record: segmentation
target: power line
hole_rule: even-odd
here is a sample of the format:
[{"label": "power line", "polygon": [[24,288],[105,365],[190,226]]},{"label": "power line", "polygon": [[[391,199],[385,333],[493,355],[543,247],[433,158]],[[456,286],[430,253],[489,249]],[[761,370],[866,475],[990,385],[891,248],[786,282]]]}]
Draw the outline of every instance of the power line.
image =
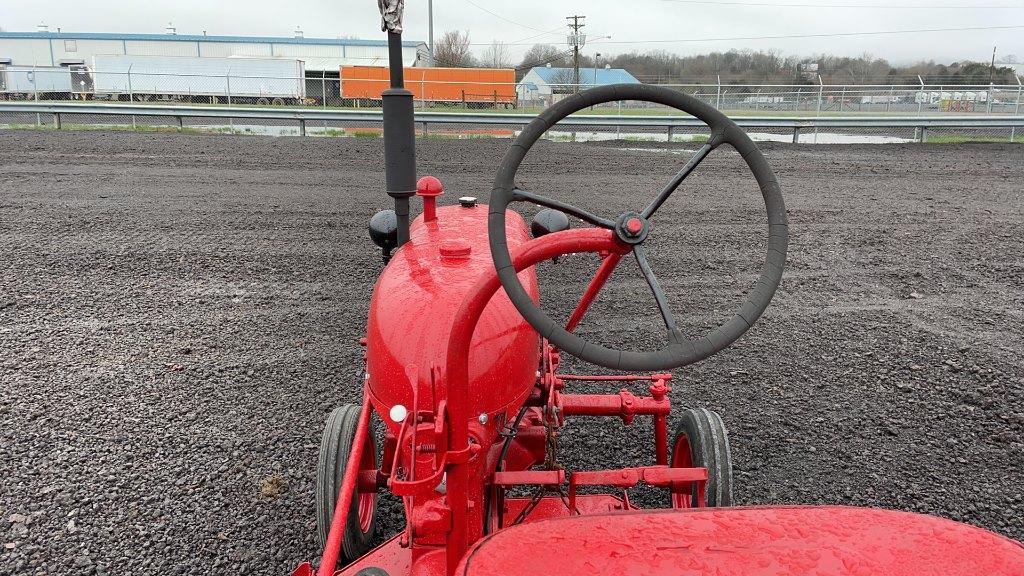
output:
[{"label": "power line", "polygon": [[529,40],[532,40],[546,35],[550,35],[562,30],[561,26],[550,30],[539,34],[518,40],[517,40],[510,44],[514,45],[523,43]]},{"label": "power line", "polygon": [[484,7],[471,0],[464,0],[464,1],[480,10],[489,14],[499,19],[512,24],[528,29],[546,34],[549,32],[522,23],[508,18],[490,10],[490,9]]},{"label": "power line", "polygon": [[871,4],[828,4],[756,2],[713,0],[660,0],[666,2],[684,4],[734,6],[759,7],[785,7],[831,9],[958,9],[1024,9],[1024,5],[913,5]]},{"label": "power line", "polygon": [[563,59],[572,54],[572,51],[569,50],[544,58],[528,63],[523,63],[515,67],[516,70],[522,70],[545,65],[554,61]]},{"label": "power line", "polygon": [[[690,43],[736,41],[747,40],[764,40],[841,37],[891,35],[925,33],[973,31],[1000,30],[1023,29],[1024,25],[1009,25],[1005,26],[984,26],[949,28],[915,29],[903,30],[852,32],[822,33],[782,35],[748,36],[734,37],[712,37],[677,39],[623,40],[607,40],[603,43],[620,44],[674,43]],[[598,42],[602,40],[594,40]]]}]

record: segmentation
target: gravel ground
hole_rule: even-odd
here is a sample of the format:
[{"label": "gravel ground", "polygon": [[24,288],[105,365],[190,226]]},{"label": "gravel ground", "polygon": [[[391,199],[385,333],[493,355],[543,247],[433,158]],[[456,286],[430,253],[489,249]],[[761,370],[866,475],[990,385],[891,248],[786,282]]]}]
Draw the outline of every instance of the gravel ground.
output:
[{"label": "gravel ground", "polygon": [[[127,572],[186,574],[281,574],[317,554],[312,508],[316,455],[322,425],[331,407],[354,398],[362,374],[359,344],[372,285],[382,266],[364,231],[369,215],[386,206],[380,169],[382,142],[371,139],[308,139],[160,134],[0,132],[0,478],[0,574],[118,574]],[[722,413],[733,437],[737,499],[744,503],[848,503],[930,512],[1024,538],[1024,239],[1024,146],[780,146],[765,149],[783,184],[791,218],[792,244],[786,278],[766,316],[742,341],[713,359],[677,372],[672,399],[679,405],[706,405]],[[651,259],[687,328],[695,332],[731,311],[753,276],[764,240],[756,189],[733,153],[717,150],[659,215]],[[687,157],[666,146],[630,143],[579,145],[542,142],[521,173],[524,186],[611,214],[643,204]],[[581,332],[605,343],[639,349],[654,342],[659,331],[644,287],[626,264]],[[486,193],[507,140],[421,141],[420,172],[439,175],[454,196]],[[651,458],[649,425],[579,420],[569,424],[561,458],[569,466],[625,465]],[[546,306],[565,312],[594,261],[577,255],[543,267]],[[392,502],[383,529],[399,526]],[[649,504],[663,496],[648,491],[639,498]]]}]

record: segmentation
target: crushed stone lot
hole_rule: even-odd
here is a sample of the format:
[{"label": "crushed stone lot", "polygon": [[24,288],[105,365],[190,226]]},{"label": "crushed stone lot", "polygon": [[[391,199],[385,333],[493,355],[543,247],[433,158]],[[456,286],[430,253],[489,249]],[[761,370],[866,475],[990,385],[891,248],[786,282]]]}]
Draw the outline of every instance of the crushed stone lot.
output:
[{"label": "crushed stone lot", "polygon": [[[365,222],[390,202],[383,193],[382,142],[364,138],[275,138],[157,133],[0,131],[0,574],[287,574],[301,560],[318,558],[313,508],[316,458],[323,423],[333,406],[356,401],[363,375],[361,338],[373,284],[382,267]],[[705,362],[676,371],[671,398],[676,406],[706,406],[723,414],[732,440],[739,503],[836,503],[930,512],[1024,539],[1024,145],[764,146],[783,187],[790,216],[790,257],[782,287],[762,320],[738,344]],[[765,239],[764,213],[756,186],[732,150],[716,150],[657,216],[650,258],[677,312],[692,335],[726,318],[755,278]],[[684,145],[539,143],[520,172],[524,187],[610,215],[642,207],[689,157]],[[635,350],[657,345],[661,332],[647,288],[627,262],[580,330],[586,337]],[[448,188],[443,203],[471,193],[485,200],[507,140],[419,140],[419,172],[438,176]],[[581,419],[571,423],[562,442],[562,462],[572,469],[653,461],[649,422]],[[595,268],[593,257],[577,255],[541,267],[545,307],[564,315]],[[387,500],[381,533],[401,527],[400,508]],[[668,501],[652,489],[637,495],[642,505]]]}]

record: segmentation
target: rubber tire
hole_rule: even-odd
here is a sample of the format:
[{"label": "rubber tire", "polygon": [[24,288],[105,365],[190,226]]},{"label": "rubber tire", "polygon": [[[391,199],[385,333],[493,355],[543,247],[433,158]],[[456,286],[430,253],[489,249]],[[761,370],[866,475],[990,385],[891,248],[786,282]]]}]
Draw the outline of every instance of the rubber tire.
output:
[{"label": "rubber tire", "polygon": [[[684,411],[671,445],[673,453],[670,462],[674,465],[676,461],[675,452],[680,435],[684,435],[689,443],[690,449],[690,461],[693,466],[706,468],[708,473],[705,494],[706,506],[711,507],[724,507],[733,505],[731,452],[726,428],[719,414],[704,408],[694,408]],[[695,485],[692,491],[691,507],[697,507],[697,490]]]},{"label": "rubber tire", "polygon": [[[357,405],[347,404],[334,409],[327,419],[321,443],[317,467],[316,504],[318,541],[322,550],[325,546],[332,520],[360,415],[361,407]],[[375,503],[367,531],[361,530],[358,512],[359,491],[358,485],[351,502],[338,561],[339,568],[361,557],[370,550],[375,535],[378,510]],[[367,438],[367,444],[363,449],[372,451],[374,463],[379,467],[375,441],[372,431]]]}]

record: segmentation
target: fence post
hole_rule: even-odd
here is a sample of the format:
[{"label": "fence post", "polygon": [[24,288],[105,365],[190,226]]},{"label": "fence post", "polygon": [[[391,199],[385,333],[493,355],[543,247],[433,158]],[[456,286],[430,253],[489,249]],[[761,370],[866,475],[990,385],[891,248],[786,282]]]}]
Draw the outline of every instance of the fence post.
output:
[{"label": "fence post", "polygon": [[[32,83],[33,87],[34,99],[37,103],[39,100],[39,95],[37,81],[37,72],[36,65],[34,62],[32,72]],[[41,117],[39,113],[36,113],[37,127],[41,127]]]},{"label": "fence post", "polygon": [[886,112],[890,111],[891,104],[894,98],[894,92],[895,86],[890,86],[890,92],[889,97],[886,103]]},{"label": "fence post", "polygon": [[299,121],[300,136],[304,136],[303,137],[307,135],[306,130],[306,121],[304,118],[300,118]]},{"label": "fence post", "polygon": [[[823,82],[820,74],[816,74],[817,78],[819,82],[819,88],[817,100],[817,107],[816,118],[820,116],[822,107],[823,93]],[[814,129],[814,143],[817,144],[818,134],[818,125],[816,121]]]},{"label": "fence post", "polygon": [[228,106],[232,106],[232,101],[230,73],[230,68],[226,75],[226,82],[227,102]]},{"label": "fence post", "polygon": [[53,116],[54,116],[54,120],[55,128],[58,130],[60,130],[62,126],[61,119],[61,115],[59,112],[55,112]]},{"label": "fence post", "polygon": [[920,97],[916,98],[918,101],[918,116],[922,115],[923,105],[924,99],[929,97],[925,91],[925,86],[922,77],[918,74],[918,78],[920,86]]},{"label": "fence post", "polygon": [[[1014,112],[1014,116],[1019,116],[1021,103],[1022,99],[1022,88],[1023,88],[1021,80],[1019,76],[1015,75],[1015,78],[1018,84],[1018,89]],[[1011,143],[1015,142],[1016,136],[1016,128],[1015,126],[1011,128]]]},{"label": "fence post", "polygon": [[987,96],[987,100],[986,113],[991,115],[992,111],[992,107],[994,89],[994,85],[991,81],[990,83]]},{"label": "fence post", "polygon": [[667,128],[667,140],[668,142],[672,142],[674,134],[673,135],[674,129],[673,125],[672,127],[670,124]]},{"label": "fence post", "polygon": [[926,142],[926,128],[925,126],[921,126],[920,128],[919,126],[919,135],[918,142],[922,144]]},{"label": "fence post", "polygon": [[325,109],[327,105],[326,100],[326,83],[327,79],[325,75],[324,75],[322,79],[322,104]]},{"label": "fence post", "polygon": [[718,74],[716,84],[716,109],[721,110],[721,80]]},{"label": "fence post", "polygon": [[793,139],[792,143],[795,144],[799,144],[800,127],[798,126],[794,126],[793,131]]}]

